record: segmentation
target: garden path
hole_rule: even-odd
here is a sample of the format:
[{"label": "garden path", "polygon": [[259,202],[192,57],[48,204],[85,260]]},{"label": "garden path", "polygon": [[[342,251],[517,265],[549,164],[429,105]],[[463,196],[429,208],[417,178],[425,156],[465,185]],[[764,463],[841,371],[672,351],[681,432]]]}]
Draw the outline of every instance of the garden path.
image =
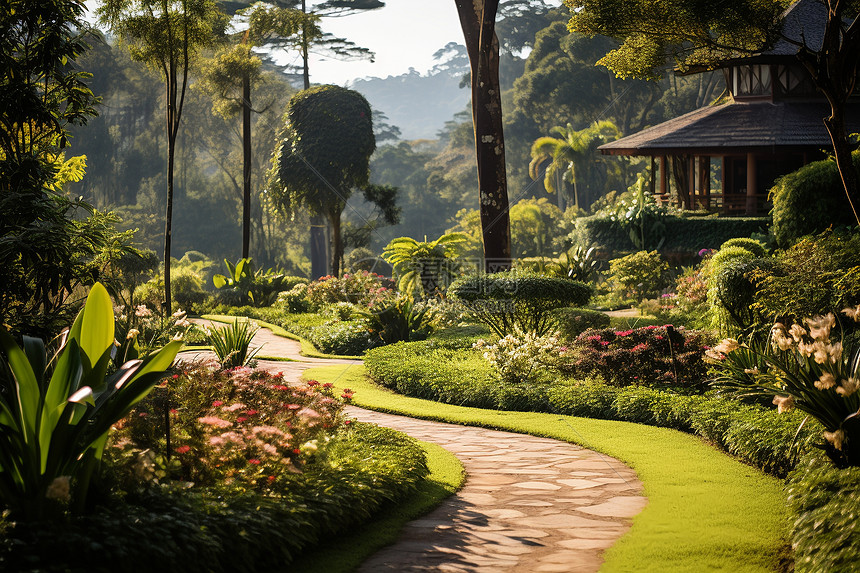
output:
[{"label": "garden path", "polygon": [[[594,572],[600,568],[603,552],[629,529],[631,520],[647,503],[634,471],[615,459],[572,444],[539,437],[409,418],[348,406],[346,412],[355,419],[397,429],[421,440],[437,443],[457,455],[468,474],[464,487],[428,514],[407,524],[396,543],[374,554],[358,570],[363,573],[396,572]],[[254,342],[265,342],[265,355],[290,357],[297,362],[258,361],[261,367],[284,373],[285,378],[297,382],[305,369],[329,364],[361,363],[355,360],[315,359],[300,356],[300,343],[277,336],[267,329],[259,329]]]}]

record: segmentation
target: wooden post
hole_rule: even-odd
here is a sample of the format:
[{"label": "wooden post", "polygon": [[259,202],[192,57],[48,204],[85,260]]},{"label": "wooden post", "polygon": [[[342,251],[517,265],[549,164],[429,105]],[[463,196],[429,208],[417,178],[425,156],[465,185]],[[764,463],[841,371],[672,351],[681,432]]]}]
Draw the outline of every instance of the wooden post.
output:
[{"label": "wooden post", "polygon": [[660,173],[660,194],[665,196],[667,192],[667,160],[665,155],[660,156],[660,165],[659,169]]},{"label": "wooden post", "polygon": [[754,153],[751,152],[747,154],[746,192],[746,204],[745,215],[752,216],[757,214],[757,192],[756,185],[757,171],[756,158]]}]

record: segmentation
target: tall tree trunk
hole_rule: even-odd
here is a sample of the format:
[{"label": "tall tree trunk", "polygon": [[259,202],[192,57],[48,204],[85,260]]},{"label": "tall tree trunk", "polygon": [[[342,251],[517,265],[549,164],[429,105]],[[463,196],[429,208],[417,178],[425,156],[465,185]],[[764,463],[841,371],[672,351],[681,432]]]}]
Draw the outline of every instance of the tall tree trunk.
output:
[{"label": "tall tree trunk", "polygon": [[167,88],[167,131],[168,156],[167,161],[167,190],[164,239],[164,285],[165,289],[162,312],[168,314],[172,314],[171,280],[170,282],[172,234],[172,221],[174,190],[174,164],[176,140],[176,130],[174,129],[176,112],[176,72],[175,63],[171,61],[169,74],[166,82]]},{"label": "tall tree trunk", "polygon": [[329,216],[329,221],[332,231],[331,258],[332,276],[337,277],[339,276],[340,268],[340,264],[343,254],[343,250],[341,230],[340,212],[336,213],[331,213]]},{"label": "tall tree trunk", "polygon": [[[313,215],[310,218],[310,241],[311,277],[312,281],[328,274],[328,251],[326,243],[326,236],[325,217]],[[304,89],[309,89],[310,85],[309,76],[309,67],[308,48],[309,40],[305,25],[303,22],[302,31],[303,85]],[[303,14],[307,14],[306,0],[302,0],[301,9]]]},{"label": "tall tree trunk", "polygon": [[251,130],[251,119],[250,78],[247,70],[243,75],[242,113],[243,119],[243,215],[242,258],[248,258],[250,252],[251,178],[252,167]]},{"label": "tall tree trunk", "polygon": [[472,93],[472,115],[474,128],[480,201],[480,211],[486,272],[495,272],[509,269],[511,265],[511,250],[510,227],[502,120],[501,95],[499,80],[499,45],[494,30],[499,0],[455,0],[470,61]]}]

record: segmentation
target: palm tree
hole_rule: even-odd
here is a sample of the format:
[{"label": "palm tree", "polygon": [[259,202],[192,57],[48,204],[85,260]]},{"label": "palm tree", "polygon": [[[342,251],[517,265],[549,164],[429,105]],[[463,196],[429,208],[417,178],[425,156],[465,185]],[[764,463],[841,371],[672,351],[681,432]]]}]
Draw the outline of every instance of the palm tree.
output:
[{"label": "palm tree", "polygon": [[[569,122],[566,127],[554,126],[550,131],[561,137],[544,136],[536,140],[531,149],[532,160],[529,166],[529,174],[534,181],[538,178],[540,166],[547,160],[552,160],[544,174],[544,186],[548,192],[557,192],[559,180],[570,182],[573,186],[574,204],[579,208],[580,202],[578,184],[582,179],[582,172],[586,170],[589,160],[594,154],[599,145],[619,138],[621,133],[612,121],[602,120],[587,128],[576,131]],[[561,194],[559,192],[559,207],[562,208]]]},{"label": "palm tree", "polygon": [[441,294],[454,277],[457,265],[453,262],[459,255],[459,246],[468,239],[463,233],[450,233],[440,236],[437,240],[420,242],[408,237],[395,238],[384,248],[382,256],[394,269],[398,277],[398,287],[400,291],[417,298],[423,298]]}]

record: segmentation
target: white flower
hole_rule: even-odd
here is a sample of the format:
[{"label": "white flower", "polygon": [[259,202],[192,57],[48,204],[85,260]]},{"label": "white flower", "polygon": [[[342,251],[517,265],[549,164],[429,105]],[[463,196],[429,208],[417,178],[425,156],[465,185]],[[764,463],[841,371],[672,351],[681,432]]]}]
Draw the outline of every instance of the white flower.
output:
[{"label": "white flower", "polygon": [[856,305],[858,306],[852,308],[850,307],[846,308],[841,311],[844,314],[855,321],[860,322],[860,305]]},{"label": "white flower", "polygon": [[152,315],[152,311],[145,305],[138,305],[135,309],[135,316],[139,318],[144,318],[148,317]]},{"label": "white flower", "polygon": [[803,336],[807,334],[807,331],[803,327],[798,324],[793,324],[790,329],[789,333],[796,342],[801,342]]},{"label": "white flower", "polygon": [[831,388],[836,385],[836,380],[833,374],[829,372],[824,372],[818,380],[814,382],[815,387],[820,390],[826,390]]},{"label": "white flower", "polygon": [[824,341],[828,339],[830,334],[830,330],[835,324],[835,317],[833,313],[829,313],[824,316],[817,316],[810,318],[806,318],[805,321],[809,327],[810,335],[816,340]]},{"label": "white flower", "polygon": [[784,325],[780,323],[775,323],[771,330],[772,344],[780,350],[785,351],[790,349],[793,344],[793,339],[787,336]]},{"label": "white flower", "polygon": [[177,320],[180,320],[186,317],[186,312],[180,309],[178,310],[172,314],[172,317]]},{"label": "white flower", "polygon": [[836,390],[837,393],[844,397],[847,397],[855,393],[860,387],[860,378],[851,377],[847,380],[842,380]]},{"label": "white flower", "polygon": [[759,374],[759,370],[757,366],[754,366],[756,367],[745,369],[744,368],[744,373],[750,375],[757,375]]},{"label": "white flower", "polygon": [[839,429],[834,432],[823,431],[823,435],[826,440],[833,444],[834,448],[841,451],[845,438],[845,432],[841,429]]},{"label": "white flower", "polygon": [[727,354],[735,350],[741,346],[738,341],[732,338],[726,338],[713,348],[718,352],[725,354]]},{"label": "white flower", "polygon": [[775,395],[772,403],[776,405],[778,409],[778,413],[788,412],[794,409],[795,401],[794,397],[790,395],[788,396],[783,396]]}]

